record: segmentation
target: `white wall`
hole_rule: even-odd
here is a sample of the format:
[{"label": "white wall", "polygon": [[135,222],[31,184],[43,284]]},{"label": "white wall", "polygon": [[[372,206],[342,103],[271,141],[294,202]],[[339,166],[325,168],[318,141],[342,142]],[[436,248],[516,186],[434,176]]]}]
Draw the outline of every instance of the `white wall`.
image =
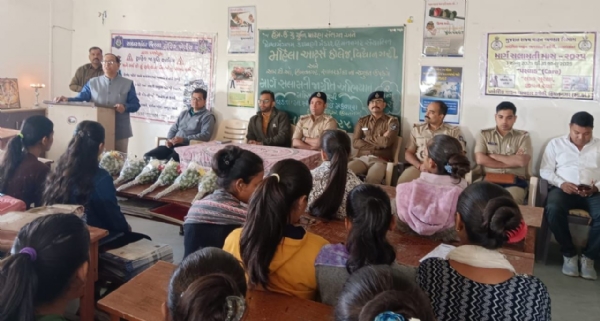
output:
[{"label": "white wall", "polygon": [[[44,83],[46,88],[40,90],[39,102],[51,97],[53,88],[58,93],[68,88],[68,83],[64,85],[64,81],[69,81],[71,54],[71,38],[70,31],[58,31],[52,25],[58,25],[71,29],[72,0],[53,0],[49,1],[29,0],[0,0],[0,55],[0,78],[18,78],[20,98],[22,108],[32,108],[35,102],[34,90],[30,87],[30,83]],[[54,63],[51,62],[51,50],[54,54]],[[59,84],[56,88],[53,84]]]},{"label": "white wall", "polygon": [[[479,56],[482,50],[482,37],[485,32],[496,31],[590,31],[598,29],[596,13],[600,10],[600,3],[587,0],[572,0],[567,3],[559,0],[513,0],[497,1],[485,0],[467,1],[467,23],[464,58],[421,58],[420,53],[422,45],[422,29],[425,3],[421,0],[306,0],[300,1],[268,0],[238,1],[224,0],[176,0],[168,1],[152,0],[106,1],[79,0],[74,2],[73,15],[73,56],[71,71],[87,61],[87,47],[97,44],[108,50],[111,30],[194,31],[218,33],[218,49],[216,111],[219,119],[228,118],[248,119],[254,112],[250,109],[226,107],[227,60],[232,59],[258,60],[256,55],[228,55],[226,50],[227,40],[227,7],[238,5],[256,5],[258,12],[258,28],[300,28],[378,26],[402,25],[413,15],[414,23],[408,24],[406,36],[403,121],[403,136],[408,137],[410,124],[418,121],[420,65],[437,65],[460,66],[464,68],[463,108],[461,112],[461,125],[472,151],[474,136],[480,129],[494,126],[493,114],[495,106],[504,99],[495,97],[481,97],[479,86]],[[567,132],[567,125],[571,115],[576,111],[585,110],[593,114],[600,121],[599,102],[584,102],[569,100],[513,99],[518,108],[518,120],[515,126],[530,131],[535,151],[536,168],[543,148],[549,139]],[[152,147],[154,136],[166,134],[168,126],[163,124],[152,124],[134,121],[134,138],[130,143],[130,153],[141,155]],[[98,12],[106,11],[108,16],[104,25],[98,17]]]}]

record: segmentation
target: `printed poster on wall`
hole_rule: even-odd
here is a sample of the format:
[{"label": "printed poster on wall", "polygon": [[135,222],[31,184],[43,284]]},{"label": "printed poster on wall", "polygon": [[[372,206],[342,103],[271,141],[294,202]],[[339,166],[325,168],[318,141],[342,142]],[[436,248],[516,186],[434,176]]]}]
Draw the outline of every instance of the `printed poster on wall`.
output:
[{"label": "printed poster on wall", "polygon": [[425,119],[425,115],[427,107],[431,102],[439,100],[444,102],[448,107],[448,112],[444,119],[444,122],[455,124],[459,124],[460,120],[462,81],[462,67],[444,67],[422,66],[421,73],[420,92],[421,90],[420,98],[419,119],[422,123]]},{"label": "printed poster on wall", "polygon": [[439,56],[462,57],[464,53],[464,36],[465,28],[466,0],[425,0],[425,12],[423,46],[423,56]]},{"label": "printed poster on wall", "polygon": [[111,36],[111,52],[121,57],[121,70],[122,76],[133,80],[141,106],[138,112],[131,114],[131,118],[171,123],[175,122],[181,111],[190,106],[191,93],[197,88],[203,88],[209,93],[205,103],[209,110],[214,104],[214,90],[217,42],[216,34],[200,33],[160,33],[128,31],[124,32],[112,31]]},{"label": "printed poster on wall", "polygon": [[594,97],[596,60],[596,32],[561,32],[559,33],[491,33],[487,35],[486,78],[483,82],[485,95],[532,97],[587,100],[598,99]]},{"label": "printed poster on wall", "polygon": [[228,54],[242,54],[255,53],[255,34],[257,22],[256,7],[252,6],[246,6],[244,7],[229,7],[228,12],[229,27],[228,30]]},{"label": "printed poster on wall", "polygon": [[254,81],[255,65],[254,61],[229,61],[228,68],[229,75],[228,76],[228,85],[227,83],[228,93],[227,98],[228,106],[235,107],[255,107],[255,85]]}]

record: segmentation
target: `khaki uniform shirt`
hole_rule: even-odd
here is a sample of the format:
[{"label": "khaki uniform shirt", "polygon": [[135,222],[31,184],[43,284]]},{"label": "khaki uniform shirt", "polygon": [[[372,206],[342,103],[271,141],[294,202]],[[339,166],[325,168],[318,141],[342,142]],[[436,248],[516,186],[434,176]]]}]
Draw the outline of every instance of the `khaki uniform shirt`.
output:
[{"label": "khaki uniform shirt", "polygon": [[[353,146],[357,151],[357,157],[368,155],[373,155],[389,161],[394,159],[393,154],[393,144],[397,138],[400,126],[396,117],[385,114],[378,119],[371,115],[365,116],[359,119],[356,123],[353,138]],[[383,135],[389,130],[392,133],[387,137]]]},{"label": "khaki uniform shirt", "polygon": [[[523,154],[532,155],[532,146],[530,137],[526,131],[518,130],[514,129],[507,133],[503,138],[500,134],[495,127],[482,130],[476,140],[475,153],[509,155]],[[491,173],[504,173],[511,174],[522,177],[528,177],[528,167],[508,168],[494,168],[484,167],[484,172]]]},{"label": "khaki uniform shirt", "polygon": [[319,138],[324,130],[337,129],[337,122],[332,116],[324,114],[316,117],[310,114],[301,116],[297,123],[292,139],[302,139],[303,137],[310,138]]},{"label": "khaki uniform shirt", "polygon": [[450,136],[458,139],[462,146],[464,151],[466,151],[466,143],[459,127],[443,123],[436,131],[432,131],[426,122],[421,124],[414,124],[411,133],[411,139],[406,149],[415,148],[416,152],[416,157],[422,162],[424,161],[427,145],[430,139],[437,135],[441,134]]},{"label": "khaki uniform shirt", "polygon": [[92,64],[88,63],[78,68],[76,72],[74,77],[73,77],[69,87],[72,91],[76,92],[80,92],[87,82],[92,78],[104,75],[103,69],[101,65],[98,69],[94,69]]}]

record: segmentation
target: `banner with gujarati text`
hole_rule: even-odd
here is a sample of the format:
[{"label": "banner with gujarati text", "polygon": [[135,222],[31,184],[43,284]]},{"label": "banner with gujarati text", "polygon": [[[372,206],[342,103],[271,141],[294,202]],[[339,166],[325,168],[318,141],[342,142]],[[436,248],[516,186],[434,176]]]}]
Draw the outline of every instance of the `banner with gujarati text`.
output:
[{"label": "banner with gujarati text", "polygon": [[133,80],[141,107],[138,112],[130,114],[132,118],[152,121],[174,123],[181,112],[190,106],[191,93],[198,87],[207,90],[206,106],[209,110],[214,104],[214,89],[217,45],[216,40],[216,34],[204,33],[169,33],[134,31],[111,31],[111,52],[121,57],[121,63],[120,70],[123,77]]},{"label": "banner with gujarati text", "polygon": [[491,33],[487,35],[486,79],[483,83],[485,95],[511,96],[568,99],[589,100],[599,98],[593,94],[596,86],[595,68],[596,58],[596,32],[562,32],[560,33]]}]

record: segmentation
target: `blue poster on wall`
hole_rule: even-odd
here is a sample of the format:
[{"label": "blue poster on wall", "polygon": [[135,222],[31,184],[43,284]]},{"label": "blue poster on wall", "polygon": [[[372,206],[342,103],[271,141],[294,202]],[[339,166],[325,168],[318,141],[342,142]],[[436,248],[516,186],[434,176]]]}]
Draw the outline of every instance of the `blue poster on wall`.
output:
[{"label": "blue poster on wall", "polygon": [[444,67],[422,66],[420,88],[420,93],[419,120],[423,123],[427,107],[431,102],[438,101],[443,101],[448,107],[448,111],[446,116],[444,122],[455,124],[459,124],[460,120],[462,81],[462,67]]}]

